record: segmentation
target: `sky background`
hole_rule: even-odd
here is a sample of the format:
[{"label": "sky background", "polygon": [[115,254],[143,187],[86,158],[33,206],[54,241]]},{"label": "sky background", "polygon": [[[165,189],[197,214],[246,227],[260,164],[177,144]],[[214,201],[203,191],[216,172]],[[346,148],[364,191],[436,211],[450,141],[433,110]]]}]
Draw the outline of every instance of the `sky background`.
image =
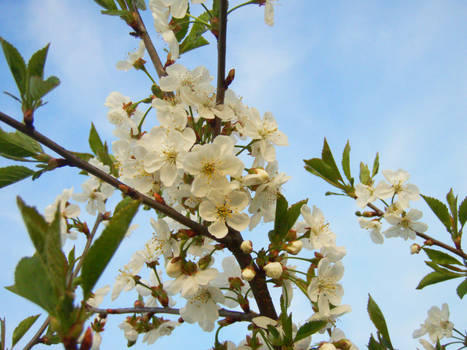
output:
[{"label": "sky background", "polygon": [[[467,117],[467,39],[467,1],[337,1],[281,0],[275,7],[275,26],[271,28],[263,23],[263,8],[252,6],[243,8],[228,18],[227,69],[236,68],[236,77],[231,87],[249,105],[274,114],[281,130],[288,134],[290,146],[278,148],[279,168],[293,178],[283,187],[290,204],[309,197],[309,204],[321,208],[337,236],[337,243],[346,247],[343,303],[351,305],[353,312],[339,319],[338,326],[363,350],[373,329],[365,310],[369,292],[384,312],[394,345],[399,349],[414,349],[417,343],[410,335],[425,319],[429,307],[449,302],[452,320],[459,329],[466,329],[466,300],[460,301],[455,292],[459,280],[450,281],[418,291],[415,285],[431,270],[423,263],[424,255],[409,255],[410,242],[392,238],[381,245],[373,245],[367,232],[360,229],[354,213],[358,208],[352,200],[341,197],[325,197],[324,193],[333,188],[304,170],[302,160],[319,156],[325,136],[338,160],[347,140],[351,143],[352,170],[356,175],[360,160],[372,164],[375,153],[380,151],[381,169],[405,169],[423,194],[443,199],[451,186],[461,199],[467,194]],[[0,4],[0,35],[15,45],[26,58],[50,41],[46,75],[57,75],[61,80],[60,87],[47,96],[48,104],[37,112],[35,128],[70,150],[89,152],[87,141],[91,120],[109,144],[114,138],[103,104],[110,91],[118,91],[136,100],[148,95],[149,82],[141,72],[116,71],[115,64],[139,45],[123,22],[116,17],[102,16],[94,1],[47,0],[2,0]],[[77,193],[84,179],[75,169],[64,168],[44,175],[33,183],[29,179],[0,190],[0,280],[2,287],[13,284],[14,268],[21,257],[34,254],[15,203],[18,193],[29,205],[35,205],[42,211],[65,188],[74,187]],[[146,213],[138,217],[139,228],[130,239],[124,241],[97,286],[112,284],[119,268],[151,237],[151,230]],[[214,334],[202,332],[197,325],[184,324],[169,337],[159,339],[155,345],[162,349],[208,349],[213,343]],[[14,328],[24,317],[42,312],[36,306],[2,288],[0,292],[0,316],[6,317],[9,339]],[[214,77],[216,70],[215,44],[184,55],[179,62],[192,69],[199,65],[207,66]],[[123,319],[111,316],[103,334],[102,349],[124,349],[126,341],[117,326]],[[424,212],[423,221],[430,225],[428,234],[446,242],[449,238],[425,204],[420,201],[412,205]],[[0,91],[17,92],[3,56],[0,60]],[[310,305],[297,294],[292,311],[298,320],[305,320],[313,314]],[[20,107],[3,93],[0,97],[0,111],[20,119]],[[221,332],[221,338],[238,342],[244,333],[241,325]],[[263,226],[253,232],[245,232],[244,237],[261,244],[270,226]],[[107,296],[102,306],[130,306],[135,295],[130,293],[111,304]],[[147,11],[144,18],[160,53],[165,46],[153,29],[151,16]],[[26,342],[46,316],[42,315],[35,329],[25,336]],[[148,346],[139,342],[134,348],[143,349]],[[3,159],[0,165],[11,164]]]}]

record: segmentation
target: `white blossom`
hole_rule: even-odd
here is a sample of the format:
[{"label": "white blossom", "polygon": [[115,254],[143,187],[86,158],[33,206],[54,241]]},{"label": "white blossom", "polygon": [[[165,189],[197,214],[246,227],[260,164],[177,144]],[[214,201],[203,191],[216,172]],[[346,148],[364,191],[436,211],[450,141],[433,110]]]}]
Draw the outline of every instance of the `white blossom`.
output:
[{"label": "white blossom", "polygon": [[430,338],[433,343],[435,343],[445,337],[451,337],[454,326],[452,322],[449,321],[449,309],[447,303],[444,303],[441,308],[434,306],[429,309],[427,318],[423,324],[421,324],[421,327],[413,332],[413,338],[417,338],[422,336],[428,332]]},{"label": "white blossom", "polygon": [[378,220],[367,220],[363,218],[358,218],[361,229],[362,228],[370,231],[370,236],[373,242],[377,244],[382,244],[384,241],[383,235],[381,233],[381,229],[382,225],[380,221]]},{"label": "white blossom", "polygon": [[416,239],[416,232],[424,233],[428,228],[428,227],[425,223],[417,222],[423,215],[421,211],[415,209],[411,209],[408,213],[403,212],[401,216],[391,215],[385,215],[384,219],[385,218],[392,226],[383,232],[387,238],[394,237],[401,237],[407,240],[408,238],[412,239]]},{"label": "white blossom", "polygon": [[188,298],[187,303],[184,307],[180,309],[180,315],[187,323],[198,323],[204,331],[209,332],[213,330],[215,322],[219,316],[217,303],[224,303],[224,297],[220,289],[210,286],[201,286],[196,292]]},{"label": "white blossom", "polygon": [[120,70],[127,71],[131,69],[136,61],[144,56],[145,50],[144,40],[141,40],[138,49],[134,52],[132,52],[128,54],[128,58],[125,60],[117,62],[116,68]]},{"label": "white blossom", "polygon": [[325,218],[321,210],[315,206],[313,206],[313,213],[307,205],[303,205],[301,208],[301,213],[305,221],[305,225],[303,225],[307,233],[309,233],[309,237],[303,240],[307,249],[319,249],[324,246],[335,245],[335,235],[329,228],[329,224],[325,222]]}]

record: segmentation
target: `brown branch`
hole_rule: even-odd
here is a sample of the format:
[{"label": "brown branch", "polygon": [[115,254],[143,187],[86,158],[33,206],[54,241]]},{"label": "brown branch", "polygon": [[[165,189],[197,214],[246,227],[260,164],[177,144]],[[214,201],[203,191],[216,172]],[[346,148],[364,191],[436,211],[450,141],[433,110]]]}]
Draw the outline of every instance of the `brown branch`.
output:
[{"label": "brown branch", "polygon": [[60,155],[67,160],[67,165],[82,169],[108,183],[132,198],[139,200],[150,207],[163,213],[180,223],[192,229],[199,234],[225,244],[235,257],[242,269],[248,266],[253,266],[256,272],[255,278],[249,283],[261,314],[277,320],[277,315],[270,295],[266,285],[264,272],[257,267],[252,258],[251,255],[243,253],[240,249],[240,245],[243,239],[239,232],[230,228],[227,236],[222,239],[218,239],[210,234],[207,227],[191,220],[174,209],[151,198],[137,191],[110,175],[104,172],[76,156],[44,135],[5,114],[0,111],[0,120],[14,128],[24,133]]},{"label": "brown branch", "polygon": [[36,333],[35,333],[33,337],[27,344],[24,348],[23,350],[29,350],[34,346],[40,342],[40,340],[39,340],[42,334],[48,326],[50,321],[50,317],[47,317],[47,318]]},{"label": "brown branch", "polygon": [[[90,307],[88,304],[87,309],[94,313],[109,315],[110,314],[118,314],[141,313],[151,313],[156,314],[161,313],[165,314],[180,315],[180,310],[176,308],[149,307],[122,308],[109,308],[107,309]],[[255,317],[260,316],[253,312],[244,313],[244,312],[235,311],[227,310],[222,308],[218,310],[221,317],[226,317],[231,319],[235,321],[251,321]]]},{"label": "brown branch", "polygon": [[134,9],[134,14],[136,25],[133,29],[135,29],[137,34],[143,41],[159,77],[160,78],[168,75],[167,74],[152,41],[148,33],[145,25],[143,21],[137,8]]},{"label": "brown branch", "polygon": [[[220,0],[219,5],[219,25],[218,48],[218,58],[217,81],[216,104],[223,104],[224,102],[225,92],[226,88],[225,84],[226,58],[226,43],[227,21],[228,0]],[[214,123],[214,137],[220,133],[221,123],[221,119],[216,116]]]},{"label": "brown branch", "polygon": [[[426,240],[429,240],[432,244],[443,248],[463,258],[464,260],[467,259],[467,255],[462,249],[458,249],[454,247],[447,245],[447,244],[435,239],[432,237],[426,234],[415,231],[414,231],[416,235]],[[373,210],[377,216],[382,217],[384,216],[384,212],[377,207],[373,204],[368,202],[367,206]]]}]

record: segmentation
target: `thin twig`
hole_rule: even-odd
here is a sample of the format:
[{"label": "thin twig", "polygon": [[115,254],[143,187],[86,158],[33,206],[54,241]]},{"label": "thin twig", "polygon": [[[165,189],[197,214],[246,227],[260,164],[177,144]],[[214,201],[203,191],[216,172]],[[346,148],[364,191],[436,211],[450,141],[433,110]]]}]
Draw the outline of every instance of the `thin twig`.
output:
[{"label": "thin twig", "polygon": [[[226,56],[226,43],[227,21],[228,0],[220,0],[219,5],[219,25],[218,48],[218,59],[217,80],[216,103],[219,105],[224,103],[225,92],[226,88],[225,86]],[[221,124],[222,120],[216,116],[214,124],[214,137],[220,133]]]},{"label": "thin twig", "polygon": [[[180,310],[176,308],[150,307],[121,308],[110,308],[106,309],[102,308],[96,308],[88,306],[87,309],[93,313],[106,314],[118,314],[141,313],[149,313],[158,314],[162,313],[165,314],[180,315]],[[245,313],[243,312],[227,310],[222,308],[218,310],[220,316],[229,318],[236,321],[251,321],[255,317],[260,316],[253,312]]]},{"label": "thin twig", "polygon": [[[432,244],[443,248],[463,258],[463,259],[467,259],[467,254],[463,252],[463,250],[448,245],[426,234],[415,231],[414,231],[416,235],[426,240],[430,241]],[[377,216],[382,217],[384,216],[384,212],[377,207],[373,204],[368,202],[367,206],[373,210]]]},{"label": "thin twig", "polygon": [[84,261],[84,257],[85,257],[90,247],[94,237],[97,231],[98,227],[103,220],[103,216],[102,214],[98,214],[97,218],[91,231],[87,237],[87,240],[80,259],[77,265],[72,274],[70,282],[72,282],[74,278],[76,278],[82,266]]},{"label": "thin twig", "polygon": [[47,318],[38,330],[34,335],[33,337],[24,348],[23,350],[29,350],[34,346],[39,343],[39,338],[40,338],[42,334],[48,326],[50,321],[50,317],[47,317]]},{"label": "thin twig", "polygon": [[145,25],[143,21],[137,8],[135,8],[134,11],[135,15],[135,19],[137,23],[137,34],[143,41],[155,68],[157,73],[160,78],[167,75],[163,65],[159,56],[150,37],[148,33]]}]

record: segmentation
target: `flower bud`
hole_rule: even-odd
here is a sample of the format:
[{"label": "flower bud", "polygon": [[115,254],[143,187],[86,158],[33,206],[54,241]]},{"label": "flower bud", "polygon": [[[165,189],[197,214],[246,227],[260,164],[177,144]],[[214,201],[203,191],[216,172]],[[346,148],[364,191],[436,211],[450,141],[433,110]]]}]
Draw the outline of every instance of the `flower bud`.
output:
[{"label": "flower bud", "polygon": [[181,275],[182,271],[182,263],[181,259],[177,258],[170,259],[166,266],[166,272],[169,277],[175,278]]},{"label": "flower bud", "polygon": [[252,241],[250,240],[245,240],[241,243],[240,248],[245,254],[247,254],[251,253],[253,249],[252,245]]},{"label": "flower bud", "polygon": [[336,350],[336,347],[331,343],[324,343],[317,349],[322,350]]},{"label": "flower bud", "polygon": [[415,243],[411,245],[410,250],[411,254],[418,254],[421,250],[421,246]]},{"label": "flower bud", "polygon": [[201,270],[203,270],[209,267],[210,264],[212,259],[211,256],[212,255],[207,255],[203,257],[198,261],[198,265]]},{"label": "flower bud", "polygon": [[286,249],[287,252],[293,255],[297,255],[301,250],[303,246],[303,242],[301,241],[298,240],[290,242],[287,246]]},{"label": "flower bud", "polygon": [[283,272],[283,268],[281,263],[279,262],[271,262],[267,264],[263,267],[263,268],[267,276],[272,277],[270,278],[276,279],[280,278]]},{"label": "flower bud", "polygon": [[245,185],[248,186],[253,186],[261,184],[265,182],[269,179],[269,175],[264,169],[260,168],[254,168],[249,170],[249,174],[245,176],[244,181]]},{"label": "flower bud", "polygon": [[334,344],[337,349],[342,350],[348,350],[352,349],[352,345],[353,345],[351,341],[347,339],[342,339],[334,343]]},{"label": "flower bud", "polygon": [[249,281],[253,280],[256,274],[256,273],[253,267],[249,266],[244,269],[243,269],[241,274],[243,279],[247,281]]}]

